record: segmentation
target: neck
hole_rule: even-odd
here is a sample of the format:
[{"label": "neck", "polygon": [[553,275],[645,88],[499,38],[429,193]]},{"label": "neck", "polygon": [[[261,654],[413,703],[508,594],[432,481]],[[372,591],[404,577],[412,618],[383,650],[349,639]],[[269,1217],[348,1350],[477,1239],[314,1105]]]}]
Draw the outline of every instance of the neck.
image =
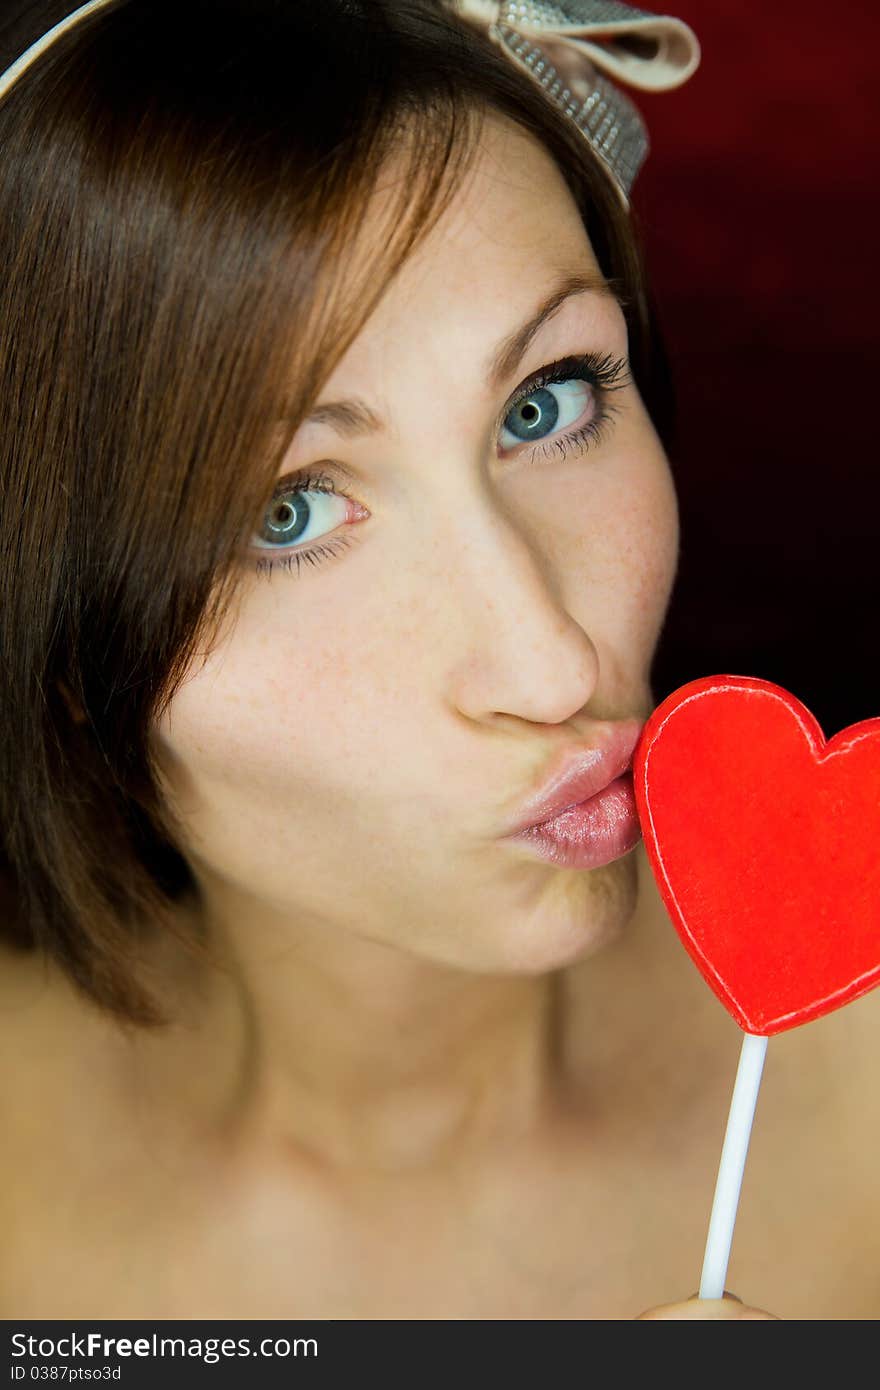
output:
[{"label": "neck", "polygon": [[161,1067],[163,1092],[177,1096],[192,1117],[194,1101],[199,1123],[253,1153],[297,1153],[331,1167],[387,1172],[448,1165],[467,1155],[499,1148],[536,1130],[552,1105],[561,1079],[559,974],[534,977],[478,975],[418,959],[383,944],[301,927],[280,934],[253,920],[237,931],[226,916],[211,921],[224,965],[208,979],[191,972],[175,1003],[176,1013],[187,1021],[182,1048],[180,1030],[138,1041]]}]

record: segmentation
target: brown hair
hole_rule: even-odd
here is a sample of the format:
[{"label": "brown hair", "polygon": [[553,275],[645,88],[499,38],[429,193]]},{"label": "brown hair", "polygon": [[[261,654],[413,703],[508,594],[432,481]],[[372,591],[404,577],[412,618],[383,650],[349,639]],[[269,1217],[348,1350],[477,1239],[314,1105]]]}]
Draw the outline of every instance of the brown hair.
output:
[{"label": "brown hair", "polygon": [[[266,507],[288,439],[405,259],[447,205],[478,138],[480,111],[495,108],[544,143],[566,177],[603,272],[623,296],[634,379],[664,443],[671,427],[669,386],[634,226],[582,136],[528,78],[435,0],[117,0],[67,33],[22,76],[0,106],[0,430],[0,586],[0,881],[0,931],[20,948],[43,950],[87,998],[128,1024],[158,1025],[169,1021],[136,969],[139,947],[163,930],[177,932],[188,949],[210,955],[210,943],[183,938],[172,909],[194,883],[150,757],[149,728],[166,710],[193,659],[215,643],[239,590],[241,547]],[[390,153],[410,160],[380,260],[357,261],[358,236],[374,186]],[[19,6],[18,21],[0,32],[0,71],[74,6],[57,2]]]}]

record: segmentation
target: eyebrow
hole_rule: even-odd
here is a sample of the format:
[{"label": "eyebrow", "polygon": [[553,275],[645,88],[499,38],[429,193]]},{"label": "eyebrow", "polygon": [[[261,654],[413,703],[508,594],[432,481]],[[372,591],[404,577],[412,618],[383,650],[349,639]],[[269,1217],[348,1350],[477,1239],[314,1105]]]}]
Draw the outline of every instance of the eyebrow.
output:
[{"label": "eyebrow", "polygon": [[[501,341],[487,365],[487,376],[492,388],[497,389],[517,368],[537,333],[559,310],[568,299],[588,292],[612,298],[622,307],[627,302],[603,276],[594,274],[574,273],[565,275],[544,299],[535,312],[524,324]],[[383,420],[359,396],[320,404],[304,417],[302,424],[314,423],[328,425],[345,438],[378,433],[385,427]]]}]

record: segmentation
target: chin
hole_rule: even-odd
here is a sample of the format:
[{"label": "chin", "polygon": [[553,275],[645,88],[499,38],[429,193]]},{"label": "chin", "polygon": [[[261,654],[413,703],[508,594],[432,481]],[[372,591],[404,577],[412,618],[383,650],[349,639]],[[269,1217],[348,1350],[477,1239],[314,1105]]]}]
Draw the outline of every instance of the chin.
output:
[{"label": "chin", "polygon": [[501,920],[491,938],[483,935],[479,961],[461,962],[467,969],[502,974],[539,975],[577,964],[620,938],[635,914],[639,896],[638,846],[612,863],[590,871],[550,868],[544,889],[533,895],[528,907],[512,908],[506,923]]}]

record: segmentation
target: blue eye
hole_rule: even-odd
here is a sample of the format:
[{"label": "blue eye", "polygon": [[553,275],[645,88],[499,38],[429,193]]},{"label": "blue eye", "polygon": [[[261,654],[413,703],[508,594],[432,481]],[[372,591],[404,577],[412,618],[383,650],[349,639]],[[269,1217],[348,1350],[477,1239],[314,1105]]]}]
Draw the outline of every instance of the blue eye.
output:
[{"label": "blue eye", "polygon": [[[278,486],[264,514],[262,525],[251,542],[253,550],[278,552],[297,543],[314,541],[334,530],[345,521],[349,511],[349,499],[343,494],[337,492],[332,479],[324,476],[296,476],[282,481]],[[304,550],[297,550],[295,554],[303,554]]]},{"label": "blue eye", "polygon": [[580,419],[594,393],[590,383],[579,380],[570,380],[535,387],[509,411],[510,426],[505,432],[512,437],[512,443],[504,443],[504,447],[513,448],[519,443],[541,441],[558,429],[568,428]]}]

